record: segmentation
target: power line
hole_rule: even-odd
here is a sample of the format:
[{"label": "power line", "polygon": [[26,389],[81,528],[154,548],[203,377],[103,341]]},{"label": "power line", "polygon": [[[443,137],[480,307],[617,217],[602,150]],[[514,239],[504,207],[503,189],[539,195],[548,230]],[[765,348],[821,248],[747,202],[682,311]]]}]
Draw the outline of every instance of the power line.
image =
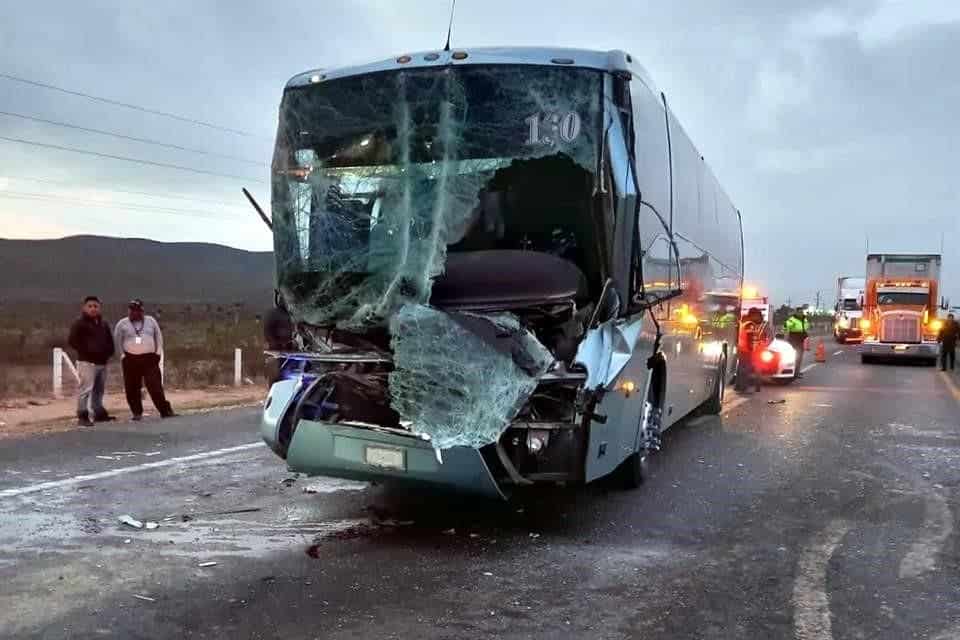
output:
[{"label": "power line", "polygon": [[123,102],[61,87],[47,83],[40,82],[0,72],[0,78],[80,97],[110,105],[122,107],[142,112],[169,118],[188,123],[221,131],[249,137],[264,137],[243,130],[227,127],[181,115],[149,108],[138,105]]},{"label": "power line", "polygon": [[132,203],[90,200],[46,194],[12,191],[0,191],[0,197],[12,199],[35,200],[75,204],[86,206],[95,206],[129,210],[152,213],[165,213],[179,215],[186,215],[204,218],[224,220],[237,220],[240,216],[230,216],[202,210],[182,209],[144,205]]},{"label": "power line", "polygon": [[221,206],[242,208],[239,200],[235,203],[178,194],[140,191],[111,188],[87,187],[76,183],[46,179],[31,178],[16,176],[4,176],[0,175],[0,179],[5,178],[17,181],[27,181],[42,184],[47,184],[75,189],[80,188],[89,188],[112,193],[118,193],[168,199],[182,200],[201,203],[213,204]]},{"label": "power line", "polygon": [[266,182],[262,179],[258,179],[248,176],[221,173],[184,166],[116,155],[108,154],[70,147],[38,142],[19,138],[0,136],[0,140],[34,146],[59,150],[100,157],[165,168],[238,180],[246,182]]},{"label": "power line", "polygon": [[137,137],[104,130],[91,128],[73,124],[50,120],[13,112],[0,111],[0,115],[28,120],[55,126],[77,130],[107,136],[179,150],[194,153],[217,157],[260,166],[270,166],[265,163],[235,156],[167,143],[161,141]]}]

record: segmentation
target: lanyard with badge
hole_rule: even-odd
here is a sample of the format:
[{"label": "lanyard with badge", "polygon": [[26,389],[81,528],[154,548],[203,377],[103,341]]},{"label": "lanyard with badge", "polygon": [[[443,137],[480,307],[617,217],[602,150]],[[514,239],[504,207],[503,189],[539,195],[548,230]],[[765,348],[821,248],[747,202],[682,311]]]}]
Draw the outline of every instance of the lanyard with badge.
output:
[{"label": "lanyard with badge", "polygon": [[131,320],[131,326],[135,333],[135,344],[140,345],[143,343],[143,339],[142,335],[145,327],[145,320],[140,322],[140,328],[138,329],[135,323]]}]

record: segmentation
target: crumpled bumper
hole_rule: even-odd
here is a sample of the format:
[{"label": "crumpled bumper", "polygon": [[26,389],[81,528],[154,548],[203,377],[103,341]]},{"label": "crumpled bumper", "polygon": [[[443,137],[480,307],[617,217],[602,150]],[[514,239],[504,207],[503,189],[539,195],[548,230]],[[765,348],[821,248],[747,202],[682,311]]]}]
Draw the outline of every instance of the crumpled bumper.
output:
[{"label": "crumpled bumper", "polygon": [[[301,420],[297,427],[287,453],[287,459],[290,470],[311,475],[326,475],[357,480],[388,480],[394,482],[476,494],[501,500],[504,496],[487,466],[479,450],[469,447],[455,447],[443,450],[441,460],[430,443],[415,437],[377,431],[367,428]],[[376,450],[388,449],[395,452],[403,462],[403,470],[370,465],[368,451],[371,447]]]}]

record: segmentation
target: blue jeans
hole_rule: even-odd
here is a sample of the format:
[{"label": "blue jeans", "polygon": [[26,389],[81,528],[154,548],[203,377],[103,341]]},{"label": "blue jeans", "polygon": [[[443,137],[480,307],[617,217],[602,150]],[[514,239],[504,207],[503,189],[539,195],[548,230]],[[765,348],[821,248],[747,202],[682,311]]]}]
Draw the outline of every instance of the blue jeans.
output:
[{"label": "blue jeans", "polygon": [[98,365],[93,363],[80,361],[77,365],[78,372],[80,379],[77,406],[77,417],[88,417],[92,419],[106,414],[103,402],[106,378],[106,365]]}]

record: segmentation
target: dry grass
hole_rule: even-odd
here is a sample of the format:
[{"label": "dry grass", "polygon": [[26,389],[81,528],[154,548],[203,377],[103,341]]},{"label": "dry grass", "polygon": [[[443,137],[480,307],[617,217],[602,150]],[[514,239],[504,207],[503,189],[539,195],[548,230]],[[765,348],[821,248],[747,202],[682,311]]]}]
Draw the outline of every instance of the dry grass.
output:
[{"label": "dry grass", "polygon": [[[237,347],[243,349],[243,376],[258,382],[263,382],[265,372],[260,317],[263,310],[240,305],[164,305],[147,310],[160,321],[164,333],[165,349],[165,385],[170,388],[198,388],[232,383],[234,351]],[[5,305],[2,309],[3,322],[0,326],[0,399],[52,394],[52,349],[61,346],[75,359],[75,353],[65,344],[70,325],[79,314],[78,305],[33,304],[29,305]],[[119,363],[115,358],[108,373],[108,390],[119,390],[122,384]],[[107,305],[103,315],[112,325],[125,314],[125,305]],[[76,383],[65,368],[64,375],[64,393],[74,393]]]}]

